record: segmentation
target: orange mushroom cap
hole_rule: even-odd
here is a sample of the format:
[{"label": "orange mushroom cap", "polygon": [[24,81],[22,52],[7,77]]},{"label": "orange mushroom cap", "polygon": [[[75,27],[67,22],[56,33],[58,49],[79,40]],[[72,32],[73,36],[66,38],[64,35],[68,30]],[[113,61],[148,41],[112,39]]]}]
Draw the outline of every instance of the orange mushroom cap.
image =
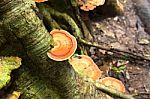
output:
[{"label": "orange mushroom cap", "polygon": [[49,0],[34,0],[34,1],[39,3],[44,2]]},{"label": "orange mushroom cap", "polygon": [[92,5],[88,3],[83,5],[79,8],[85,11],[93,10],[93,9],[97,7],[93,5]]},{"label": "orange mushroom cap", "polygon": [[75,56],[70,59],[69,58],[69,63],[73,66],[74,70],[80,74],[88,77],[94,80],[96,80],[100,78],[102,73],[102,72],[90,57],[85,55],[79,55]]},{"label": "orange mushroom cap", "polygon": [[112,77],[106,77],[104,78],[99,80],[99,83],[109,87],[117,90],[121,92],[125,92],[125,87],[123,83],[119,80]]},{"label": "orange mushroom cap", "polygon": [[91,5],[99,6],[104,4],[105,2],[105,0],[88,0],[88,3],[93,4]]},{"label": "orange mushroom cap", "polygon": [[105,0],[85,0],[87,1],[83,0],[78,0],[78,4],[80,5],[80,9],[86,11],[93,10],[93,9],[97,7],[95,6],[99,6],[104,4],[105,2]]},{"label": "orange mushroom cap", "polygon": [[56,61],[62,61],[67,59],[71,57],[74,53],[77,48],[77,42],[74,36],[73,36],[66,31],[64,30],[55,30],[57,29],[53,30],[49,33],[52,35],[54,42],[54,48],[53,48],[50,50],[49,50],[47,54],[49,58],[50,58]]}]

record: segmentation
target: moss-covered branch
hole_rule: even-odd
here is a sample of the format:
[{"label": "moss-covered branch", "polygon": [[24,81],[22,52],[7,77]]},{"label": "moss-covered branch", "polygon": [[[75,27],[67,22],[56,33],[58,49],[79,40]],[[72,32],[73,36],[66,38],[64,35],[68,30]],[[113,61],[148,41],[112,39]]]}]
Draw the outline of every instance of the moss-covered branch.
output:
[{"label": "moss-covered branch", "polygon": [[[56,62],[52,60],[50,60],[47,56],[47,51],[52,47],[50,46],[54,44],[53,43],[52,39],[42,22],[37,16],[35,11],[34,8],[36,8],[35,4],[33,0],[22,0],[20,3],[20,0],[3,0],[1,1],[0,2],[0,11],[2,11],[3,12],[1,16],[2,20],[3,20],[3,24],[5,31],[9,31],[4,34],[9,35],[8,32],[9,32],[15,36],[22,44],[26,51],[28,56],[27,59],[30,60],[31,58],[33,65],[28,65],[29,70],[35,75],[38,75],[43,82],[45,82],[46,85],[50,84],[56,88],[61,98],[67,98],[72,99],[73,95],[74,97],[76,87],[74,77],[73,71],[70,70],[72,70],[67,62]],[[53,92],[54,91],[50,89],[48,89],[52,91],[47,92]]]},{"label": "moss-covered branch", "polygon": [[[11,2],[12,9],[10,6],[9,9],[5,13],[1,15],[3,20],[3,24],[5,31],[8,31],[12,33],[21,40],[25,47],[29,56],[30,56],[32,60],[37,59],[40,61],[44,60],[40,57],[38,56],[43,56],[43,53],[47,52],[48,49],[50,49],[51,40],[52,40],[46,30],[42,23],[42,22],[36,15],[33,9],[31,9],[31,5],[34,6],[35,6],[34,2],[29,0],[25,0],[23,4],[21,3],[23,2],[17,2],[17,0],[12,0],[10,3],[6,4],[4,8],[8,8],[7,7]],[[24,3],[24,7],[23,5]],[[30,7],[29,5],[30,3]]]},{"label": "moss-covered branch", "polygon": [[44,9],[48,11],[51,15],[56,17],[60,19],[60,18],[64,20],[68,23],[69,23],[70,26],[71,24],[71,28],[74,34],[77,38],[80,38],[81,36],[81,32],[76,23],[70,16],[65,13],[61,13],[54,9],[45,4],[40,4],[39,7],[39,9]]},{"label": "moss-covered branch", "polygon": [[45,11],[44,7],[40,7],[39,5],[40,14],[41,12],[44,17],[44,23],[46,23],[47,27],[50,28],[51,26],[51,29],[61,29],[61,28],[57,22],[52,18],[50,13],[46,10]]},{"label": "moss-covered branch", "polygon": [[118,91],[110,88],[98,83],[94,83],[94,84],[98,89],[110,94],[110,95],[119,97],[123,99],[135,99],[131,96],[133,95],[129,95]]}]

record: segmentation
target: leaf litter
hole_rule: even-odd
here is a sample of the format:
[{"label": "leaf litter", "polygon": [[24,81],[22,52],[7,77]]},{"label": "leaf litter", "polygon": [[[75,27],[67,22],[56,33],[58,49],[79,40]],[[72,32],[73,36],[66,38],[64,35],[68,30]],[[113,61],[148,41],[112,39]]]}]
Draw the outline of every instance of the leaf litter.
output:
[{"label": "leaf litter", "polygon": [[[128,0],[126,4],[125,5],[125,10],[123,15],[114,17],[102,18],[101,15],[97,18],[91,19],[93,31],[94,40],[99,44],[101,45],[119,49],[131,52],[136,54],[148,58],[146,59],[150,59],[150,35],[144,31],[144,28],[138,16],[136,15],[134,5],[133,7],[133,2],[130,0]],[[125,85],[127,89],[128,93],[132,94],[135,93],[139,93],[136,97],[136,99],[146,99],[150,98],[150,94],[146,94],[150,92],[150,63],[145,61],[139,61],[133,60],[135,61],[127,60],[123,60],[123,64],[121,68],[124,68],[120,70],[121,72],[118,78],[119,79],[124,82]],[[114,76],[112,69],[114,66],[111,64],[117,62],[117,64],[121,64],[119,61],[122,59],[110,58],[109,57],[108,52],[98,49],[94,47],[91,47],[90,52],[91,56],[99,67],[101,69],[102,69],[107,76]],[[117,71],[118,66],[117,66],[113,69]],[[119,73],[119,68],[118,70]]]}]

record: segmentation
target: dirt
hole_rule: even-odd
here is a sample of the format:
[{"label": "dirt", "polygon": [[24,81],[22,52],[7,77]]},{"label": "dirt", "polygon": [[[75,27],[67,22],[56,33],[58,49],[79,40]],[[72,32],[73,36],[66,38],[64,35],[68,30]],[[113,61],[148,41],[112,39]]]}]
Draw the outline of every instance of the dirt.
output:
[{"label": "dirt", "polygon": [[[93,33],[94,39],[98,44],[105,46],[123,50],[131,52],[144,57],[147,59],[150,59],[150,35],[144,31],[144,28],[142,23],[138,16],[136,15],[134,6],[133,5],[133,1],[129,0],[124,5],[124,14],[120,16],[103,18],[100,15],[93,19],[91,19],[93,29]],[[130,61],[125,65],[126,69],[122,73],[126,76],[120,76],[119,79],[123,81],[126,87],[127,92],[131,94],[140,93],[134,98],[139,99],[150,99],[150,63],[145,61],[136,61],[124,60],[125,61]],[[106,76],[113,76],[108,73],[109,72],[110,72],[113,65],[111,64],[113,61],[118,62],[119,59],[112,58],[107,60],[106,53],[107,55],[106,51],[98,49],[94,47],[91,47],[90,52],[91,52],[91,56],[98,65],[102,68],[104,67],[107,72]]]}]

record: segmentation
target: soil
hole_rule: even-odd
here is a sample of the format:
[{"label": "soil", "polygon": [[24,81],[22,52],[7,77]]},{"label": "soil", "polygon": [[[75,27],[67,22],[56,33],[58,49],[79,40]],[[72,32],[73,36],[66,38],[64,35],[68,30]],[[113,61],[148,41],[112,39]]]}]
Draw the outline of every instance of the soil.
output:
[{"label": "soil", "polygon": [[[94,41],[101,45],[118,49],[131,52],[144,57],[147,59],[150,59],[150,35],[144,31],[144,28],[142,23],[140,19],[136,13],[135,14],[135,9],[131,0],[127,0],[127,1],[124,5],[124,14],[120,16],[110,17],[104,17],[100,15],[96,15],[96,18],[91,18],[92,25],[93,31]],[[106,51],[98,49],[94,47],[91,47],[90,52],[91,56],[99,67],[103,70],[106,76],[113,76],[123,81],[129,94],[133,94],[138,93],[138,95],[134,97],[137,99],[150,99],[150,62],[136,60],[132,61],[127,59],[127,60],[117,59],[119,58],[109,58],[107,54],[112,55],[112,53],[107,53]],[[124,64],[125,68],[119,75],[119,77],[114,76],[114,73],[112,73],[112,68],[115,67],[120,67],[116,63],[119,64],[120,60],[124,61],[126,63]],[[111,63],[115,63],[115,64],[116,65],[113,64]]]}]

